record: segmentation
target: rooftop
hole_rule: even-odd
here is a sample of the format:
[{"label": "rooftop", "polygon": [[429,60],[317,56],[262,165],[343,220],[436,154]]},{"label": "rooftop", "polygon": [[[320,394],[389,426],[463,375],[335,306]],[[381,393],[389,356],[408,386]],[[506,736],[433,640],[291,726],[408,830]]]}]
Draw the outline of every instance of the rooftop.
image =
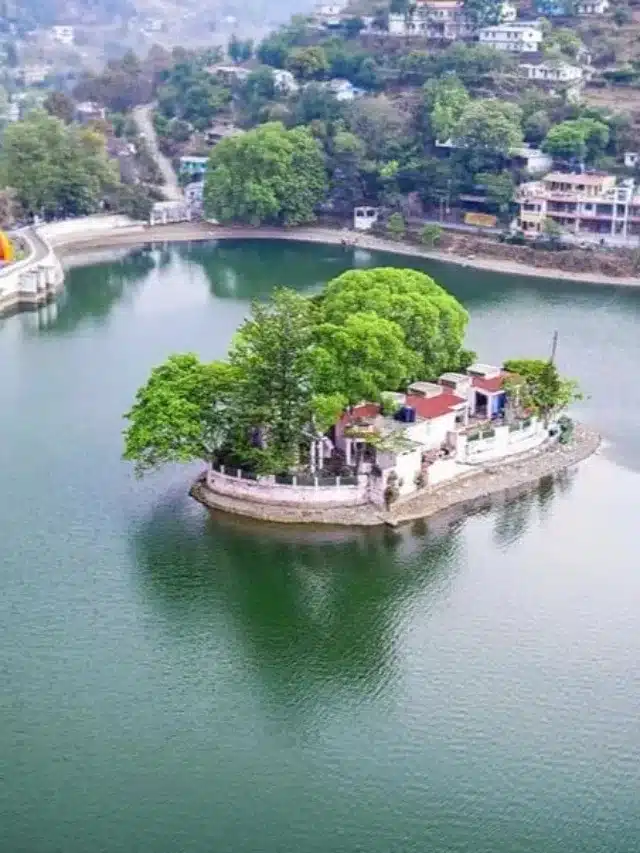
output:
[{"label": "rooftop", "polygon": [[497,393],[503,390],[504,383],[505,379],[511,374],[502,371],[500,375],[488,378],[476,376],[472,377],[472,386],[488,393]]},{"label": "rooftop", "polygon": [[544,182],[553,183],[560,183],[580,185],[592,185],[596,186],[607,180],[615,180],[615,177],[606,173],[573,173],[551,172],[542,178]]},{"label": "rooftop", "polygon": [[414,408],[418,417],[425,420],[430,420],[444,415],[448,413],[453,409],[461,405],[466,405],[466,400],[452,393],[443,387],[443,392],[439,395],[427,398],[420,396],[410,394],[406,396],[405,405],[410,406]]}]

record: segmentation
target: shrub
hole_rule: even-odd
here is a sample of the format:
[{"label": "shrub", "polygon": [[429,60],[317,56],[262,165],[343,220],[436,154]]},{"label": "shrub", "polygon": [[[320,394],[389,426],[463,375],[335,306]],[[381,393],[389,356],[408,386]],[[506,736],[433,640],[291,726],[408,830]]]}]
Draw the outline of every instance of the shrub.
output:
[{"label": "shrub", "polygon": [[426,224],[421,231],[420,236],[421,242],[426,246],[433,247],[439,244],[442,238],[442,234],[443,230],[441,226],[432,222],[431,224]]},{"label": "shrub", "polygon": [[386,226],[389,236],[395,240],[400,240],[405,236],[406,230],[405,221],[401,214],[396,212],[390,216]]}]

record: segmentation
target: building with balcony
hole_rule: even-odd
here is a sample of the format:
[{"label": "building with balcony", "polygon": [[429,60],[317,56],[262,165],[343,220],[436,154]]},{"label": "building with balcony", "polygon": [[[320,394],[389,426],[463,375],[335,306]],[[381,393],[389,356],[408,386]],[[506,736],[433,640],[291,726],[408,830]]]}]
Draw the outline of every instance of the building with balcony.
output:
[{"label": "building with balcony", "polygon": [[209,159],[208,157],[189,155],[185,155],[180,158],[180,167],[179,171],[181,176],[185,176],[191,180],[202,180],[207,170]]},{"label": "building with balcony", "polygon": [[575,14],[581,16],[597,16],[605,14],[609,7],[609,3],[608,0],[579,0],[575,3],[574,8]]},{"label": "building with balcony", "polygon": [[462,0],[418,0],[406,14],[389,14],[388,29],[390,35],[405,36],[419,36],[434,40],[453,41],[470,34],[470,29],[464,16]]},{"label": "building with balcony", "polygon": [[551,172],[540,180],[524,183],[518,188],[516,199],[519,206],[518,225],[525,235],[535,237],[545,232],[545,220],[551,220],[563,230],[568,236],[589,241],[602,241],[616,245],[636,245],[640,234],[640,188],[636,187],[631,178],[618,182],[615,176],[606,174],[588,174]]},{"label": "building with balcony", "polygon": [[537,53],[541,48],[543,40],[543,34],[541,24],[535,20],[530,22],[522,22],[502,23],[497,25],[482,28],[478,34],[479,43],[490,46],[498,50],[516,53]]},{"label": "building with balcony", "polygon": [[520,63],[519,70],[521,75],[534,82],[547,91],[552,92],[560,91],[564,93],[567,100],[573,102],[580,100],[585,82],[590,78],[590,68],[585,70],[581,66],[562,61],[545,61],[543,62],[530,62]]},{"label": "building with balcony", "polygon": [[555,62],[551,61],[539,63],[522,63],[518,66],[521,72],[528,80],[569,83],[582,81],[584,77],[584,70],[579,66],[562,61]]}]

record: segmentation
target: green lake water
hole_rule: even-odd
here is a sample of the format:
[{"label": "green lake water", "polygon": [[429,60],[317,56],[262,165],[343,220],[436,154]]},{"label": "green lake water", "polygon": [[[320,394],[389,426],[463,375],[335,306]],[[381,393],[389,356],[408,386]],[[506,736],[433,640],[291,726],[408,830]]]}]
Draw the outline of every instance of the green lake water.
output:
[{"label": "green lake water", "polygon": [[558,361],[563,371],[580,379],[587,396],[576,412],[607,438],[600,455],[522,499],[464,518],[454,515],[389,531],[325,531],[266,527],[223,516],[212,519],[185,494],[197,467],[170,469],[139,482],[120,459],[122,416],[151,367],[175,351],[192,350],[209,359],[222,356],[252,297],[265,297],[276,283],[311,290],[348,267],[410,261],[356,250],[255,241],[136,251],[125,259],[72,269],[56,307],[0,321],[0,469],[4,491],[0,509],[0,674],[0,853],[639,853],[640,843],[640,565],[636,535],[640,506],[640,291],[518,279],[433,264],[422,265],[464,302],[471,314],[469,341],[484,361],[548,352],[553,331],[559,331]]}]

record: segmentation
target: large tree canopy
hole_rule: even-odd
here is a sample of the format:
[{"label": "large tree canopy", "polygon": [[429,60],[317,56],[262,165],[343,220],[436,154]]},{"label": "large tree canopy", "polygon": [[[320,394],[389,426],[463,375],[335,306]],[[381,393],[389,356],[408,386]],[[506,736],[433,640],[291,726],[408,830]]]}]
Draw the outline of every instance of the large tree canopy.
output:
[{"label": "large tree canopy", "polygon": [[350,316],[359,313],[374,313],[379,317],[396,323],[403,331],[407,346],[420,356],[420,362],[414,366],[414,375],[433,379],[445,370],[457,368],[463,355],[462,347],[468,316],[466,311],[455,298],[434,282],[429,276],[414,270],[390,268],[348,271],[329,283],[320,300],[322,314],[326,322],[344,325]]},{"label": "large tree canopy", "polygon": [[147,383],[138,390],[133,407],[125,416],[129,423],[125,433],[125,459],[135,462],[136,472],[140,475],[162,464],[192,461],[196,459],[209,459],[227,432],[228,426],[230,394],[233,388],[233,368],[225,362],[201,363],[194,354],[171,355],[166,362],[153,370]]},{"label": "large tree canopy", "polygon": [[275,473],[295,467],[302,447],[333,424],[345,406],[367,399],[381,402],[384,392],[402,388],[412,379],[433,377],[446,368],[459,367],[465,356],[461,348],[467,314],[457,301],[424,275],[411,270],[381,269],[346,273],[329,284],[325,298],[313,299],[283,288],[276,290],[269,303],[254,303],[251,317],[240,327],[231,346],[228,363],[201,364],[194,355],[171,356],[165,364],[155,369],[126,416],[129,422],[125,435],[125,457],[135,462],[140,473],[162,463],[219,457],[264,473]]},{"label": "large tree canopy", "polygon": [[317,142],[306,128],[286,129],[281,123],[273,122],[262,125],[244,134],[223,140],[212,151],[205,186],[205,207],[207,215],[225,223],[242,222],[257,225],[264,223],[292,225],[313,221],[315,207],[323,198],[325,187],[324,157]]},{"label": "large tree canopy", "polygon": [[554,362],[542,359],[521,358],[505,361],[504,369],[515,375],[509,383],[514,389],[513,397],[519,401],[521,406],[533,411],[546,421],[553,415],[557,415],[582,396],[576,381],[561,377]]},{"label": "large tree canopy", "polygon": [[385,390],[397,389],[416,373],[420,359],[406,344],[404,332],[397,323],[381,317],[374,313],[356,313],[347,317],[343,324],[321,323],[315,332],[314,361],[317,387],[321,393],[331,395],[341,394],[349,404],[356,404],[364,400],[377,400]]},{"label": "large tree canopy", "polygon": [[3,181],[15,189],[18,202],[27,214],[50,215],[83,215],[97,211],[104,191],[117,183],[117,177],[106,155],[104,138],[95,131],[73,125],[68,126],[60,119],[41,111],[32,112],[24,121],[12,123],[5,131],[0,167]]}]

